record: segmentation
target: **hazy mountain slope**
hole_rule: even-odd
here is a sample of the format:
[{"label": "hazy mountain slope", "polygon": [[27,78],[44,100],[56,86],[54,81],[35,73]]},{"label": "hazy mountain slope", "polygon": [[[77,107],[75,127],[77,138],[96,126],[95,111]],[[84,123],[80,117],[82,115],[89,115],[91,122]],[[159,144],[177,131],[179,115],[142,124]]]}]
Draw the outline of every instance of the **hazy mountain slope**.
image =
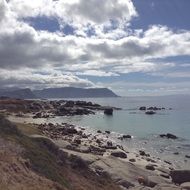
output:
[{"label": "hazy mountain slope", "polygon": [[87,89],[79,88],[69,87],[66,87],[62,88],[51,88],[40,90],[36,90],[32,92],[37,96],[35,97],[46,98],[78,98],[95,97],[117,97],[117,95],[113,92],[110,90],[106,88],[91,88]]},{"label": "hazy mountain slope", "polygon": [[0,89],[0,96],[4,96],[12,98],[28,99],[33,99],[37,97],[33,94],[33,92],[28,88],[24,89]]}]

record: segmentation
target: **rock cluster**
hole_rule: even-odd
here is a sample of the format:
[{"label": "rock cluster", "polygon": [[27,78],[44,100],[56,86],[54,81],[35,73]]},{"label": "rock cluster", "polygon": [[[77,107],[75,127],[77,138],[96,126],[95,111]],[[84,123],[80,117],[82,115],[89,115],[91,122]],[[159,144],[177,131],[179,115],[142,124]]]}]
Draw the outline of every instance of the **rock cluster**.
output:
[{"label": "rock cluster", "polygon": [[113,111],[113,110],[117,110],[121,108],[109,107],[101,106],[101,105],[90,102],[83,101],[59,100],[50,101],[46,100],[47,101],[41,100],[24,100],[18,99],[2,98],[4,99],[0,99],[0,110],[5,110],[9,112],[11,112],[22,115],[22,113],[27,114],[25,113],[33,114],[33,118],[35,119],[40,118],[45,118],[57,116],[67,116],[80,115],[84,115],[95,114],[95,111],[104,111],[104,113],[108,115],[112,115]]},{"label": "rock cluster", "polygon": [[179,138],[177,136],[170,133],[166,133],[168,134],[160,134],[159,136],[162,138],[175,139]]},{"label": "rock cluster", "polygon": [[[117,146],[110,140],[101,139],[91,134],[86,134],[84,129],[75,129],[77,128],[73,125],[65,123],[60,124],[62,125],[49,123],[47,124],[41,124],[37,127],[43,132],[41,133],[45,135],[52,139],[57,140],[61,139],[67,141],[66,145],[65,147],[70,150],[73,150],[84,153],[91,153],[97,155],[102,155],[108,150],[115,152],[109,154],[116,157],[124,158],[127,157],[119,145]],[[98,132],[96,133],[100,132],[102,131],[96,131]],[[108,135],[108,130],[107,133]]]},{"label": "rock cluster", "polygon": [[142,111],[151,110],[155,111],[159,110],[163,110],[167,109],[164,107],[160,107],[152,106],[150,107],[142,106],[138,109]]},{"label": "rock cluster", "polygon": [[[145,114],[149,115],[153,115],[157,113],[155,112],[161,110],[166,110],[166,108],[164,107],[160,107],[152,106],[150,107],[143,106],[139,107],[140,112],[141,111],[145,111]],[[168,109],[171,110],[171,108]]]}]

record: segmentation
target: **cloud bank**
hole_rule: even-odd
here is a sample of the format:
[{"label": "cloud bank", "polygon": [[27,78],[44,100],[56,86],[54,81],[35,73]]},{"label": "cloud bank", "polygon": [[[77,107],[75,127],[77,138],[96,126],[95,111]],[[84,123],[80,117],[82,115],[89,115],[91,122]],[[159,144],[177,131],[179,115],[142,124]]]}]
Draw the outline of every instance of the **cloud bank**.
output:
[{"label": "cloud bank", "polygon": [[[161,58],[165,58],[173,56],[190,56],[190,31],[184,30],[174,30],[166,26],[158,25],[152,25],[147,30],[137,29],[130,29],[130,24],[131,20],[139,16],[131,0],[107,0],[103,1],[99,0],[69,0],[35,0],[31,1],[19,0],[2,0],[0,3],[0,75],[2,86],[25,86],[33,88],[41,88],[51,86],[84,86],[82,87],[98,86],[98,82],[89,81],[88,76],[96,76],[97,78],[108,77],[119,77],[124,74],[135,73],[145,73],[151,76],[155,76],[164,71],[175,68],[177,66],[175,62],[161,61],[157,61]],[[27,19],[42,17],[48,19],[54,18],[59,22],[60,30],[53,32],[46,30],[39,30]],[[66,26],[72,28],[72,32],[64,32]],[[183,77],[183,71],[175,77]],[[187,72],[184,72],[186,76]]]}]

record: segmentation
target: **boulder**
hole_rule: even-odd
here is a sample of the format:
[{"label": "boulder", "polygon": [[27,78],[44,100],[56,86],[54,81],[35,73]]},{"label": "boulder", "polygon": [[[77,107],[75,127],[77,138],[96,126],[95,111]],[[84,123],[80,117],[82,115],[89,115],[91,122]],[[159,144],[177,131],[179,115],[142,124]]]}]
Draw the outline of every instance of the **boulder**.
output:
[{"label": "boulder", "polygon": [[159,184],[154,187],[154,190],[181,190],[181,188],[180,187],[173,184],[163,183]]},{"label": "boulder", "polygon": [[149,162],[155,163],[157,162],[153,159],[151,158],[147,158],[145,159]]},{"label": "boulder", "polygon": [[113,145],[112,141],[107,141],[107,146],[108,146],[112,147]]},{"label": "boulder", "polygon": [[76,139],[78,138],[74,139],[74,143],[79,144],[77,145],[81,144],[82,140],[81,142],[81,139]]},{"label": "boulder", "polygon": [[159,167],[161,168],[157,168],[157,170],[165,174],[170,174],[170,170],[164,167]]},{"label": "boulder", "polygon": [[153,189],[145,186],[136,186],[130,189],[135,190],[151,190]]},{"label": "boulder", "polygon": [[90,145],[90,151],[95,154],[96,154],[100,155],[98,154],[102,155],[105,151],[106,153],[106,150],[107,149],[96,146]]},{"label": "boulder", "polygon": [[162,138],[167,137],[165,138],[172,139],[177,139],[178,137],[170,133],[166,133],[168,134],[160,134],[159,136]]},{"label": "boulder", "polygon": [[73,145],[69,144],[68,145],[67,144],[65,148],[67,148],[65,149],[76,151],[77,148],[76,145],[71,144]]},{"label": "boulder", "polygon": [[186,182],[184,183],[183,183],[179,186],[184,190],[190,190],[190,182]]},{"label": "boulder", "polygon": [[139,150],[139,152],[141,156],[145,156],[146,155],[145,151],[141,150]]},{"label": "boulder", "polygon": [[110,134],[111,132],[107,130],[106,129],[105,133]]},{"label": "boulder", "polygon": [[123,140],[123,137],[121,136],[117,138],[120,140]]},{"label": "boulder", "polygon": [[143,106],[139,108],[139,110],[144,111],[147,109],[145,108],[147,107]]},{"label": "boulder", "polygon": [[159,108],[155,106],[154,107],[150,107],[146,109],[149,110],[155,110],[153,111],[161,110],[163,108]]},{"label": "boulder", "polygon": [[158,176],[148,176],[147,180],[147,184],[144,184],[149,187],[154,187],[159,184],[165,183],[165,181],[167,181],[162,178]]},{"label": "boulder", "polygon": [[118,151],[111,152],[111,155],[115,157],[123,158],[127,158],[127,154],[125,152],[121,151],[118,150]]},{"label": "boulder", "polygon": [[69,128],[65,128],[66,132],[70,134],[77,134],[78,131],[73,127],[67,127]]},{"label": "boulder", "polygon": [[130,135],[123,135],[123,139],[132,138],[132,136]]},{"label": "boulder", "polygon": [[79,152],[84,153],[90,153],[91,151],[89,147],[81,146],[80,146],[78,150]]},{"label": "boulder", "polygon": [[176,136],[172,134],[168,133],[167,132],[166,137],[172,139],[177,139],[177,136]]},{"label": "boulder", "polygon": [[113,115],[113,108],[107,108],[104,110],[104,114],[107,115]]},{"label": "boulder", "polygon": [[152,111],[146,111],[145,114],[150,115],[156,114],[156,112],[155,112],[151,110]]},{"label": "boulder", "polygon": [[167,135],[165,134],[160,134],[159,136],[162,138],[167,137]]},{"label": "boulder", "polygon": [[42,113],[40,112],[36,113],[33,117],[33,119],[40,118],[42,117]]},{"label": "boulder", "polygon": [[172,165],[172,163],[170,161],[164,160],[164,162],[170,165]]},{"label": "boulder", "polygon": [[135,162],[137,161],[133,158],[129,159],[130,162]]},{"label": "boulder", "polygon": [[160,174],[160,176],[164,178],[169,179],[171,177],[167,174]]},{"label": "boulder", "polygon": [[[94,112],[89,109],[84,108],[75,106],[71,106],[72,104],[72,100],[69,104],[67,101],[66,105],[61,105],[60,108],[59,106],[55,112],[56,115],[59,116],[65,116],[80,115],[84,115],[95,114]],[[67,105],[68,104],[70,105]]]},{"label": "boulder", "polygon": [[123,135],[117,138],[120,140],[129,139],[133,138],[132,137],[131,135]]},{"label": "boulder", "polygon": [[96,139],[96,143],[99,144],[103,143],[102,142],[100,139]]},{"label": "boulder", "polygon": [[116,150],[117,148],[117,146],[113,146],[112,144],[112,146],[108,145],[102,145],[104,146],[99,146],[102,148],[112,150]]},{"label": "boulder", "polygon": [[74,115],[83,115],[96,114],[94,112],[88,109],[82,108],[79,108],[75,109]]},{"label": "boulder", "polygon": [[150,157],[150,154],[145,153],[145,151],[141,150],[139,150],[139,154],[142,156]]},{"label": "boulder", "polygon": [[67,101],[64,106],[67,107],[73,107],[75,103],[74,101]]},{"label": "boulder", "polygon": [[171,172],[170,170],[170,175],[172,179],[173,182],[177,184],[181,184],[185,182],[190,182],[190,170],[172,170]]},{"label": "boulder", "polygon": [[156,165],[149,164],[144,167],[148,170],[150,170],[154,171],[155,169],[154,165],[155,166]]},{"label": "boulder", "polygon": [[87,139],[88,137],[84,132],[82,135],[82,139],[83,138]]},{"label": "boulder", "polygon": [[136,186],[135,185],[128,181],[123,179],[119,180],[115,183],[123,187],[128,189],[128,188],[132,187]]}]

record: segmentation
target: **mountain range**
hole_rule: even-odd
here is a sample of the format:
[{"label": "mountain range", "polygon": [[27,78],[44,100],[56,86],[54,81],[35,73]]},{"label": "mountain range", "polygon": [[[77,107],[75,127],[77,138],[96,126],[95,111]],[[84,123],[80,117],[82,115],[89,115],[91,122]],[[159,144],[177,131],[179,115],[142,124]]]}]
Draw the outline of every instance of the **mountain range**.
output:
[{"label": "mountain range", "polygon": [[24,89],[17,89],[13,88],[5,89],[0,89],[0,94],[1,98],[3,96],[13,98],[29,99],[42,98],[84,98],[103,97],[119,97],[115,93],[107,88],[87,88],[89,89],[82,88],[68,87],[65,87],[61,88],[48,88],[40,90],[33,90],[33,91],[28,88]]},{"label": "mountain range", "polygon": [[7,89],[0,89],[0,97],[6,97],[13,98],[28,99],[33,99],[37,98],[33,92],[28,88],[22,89],[9,88]]}]

